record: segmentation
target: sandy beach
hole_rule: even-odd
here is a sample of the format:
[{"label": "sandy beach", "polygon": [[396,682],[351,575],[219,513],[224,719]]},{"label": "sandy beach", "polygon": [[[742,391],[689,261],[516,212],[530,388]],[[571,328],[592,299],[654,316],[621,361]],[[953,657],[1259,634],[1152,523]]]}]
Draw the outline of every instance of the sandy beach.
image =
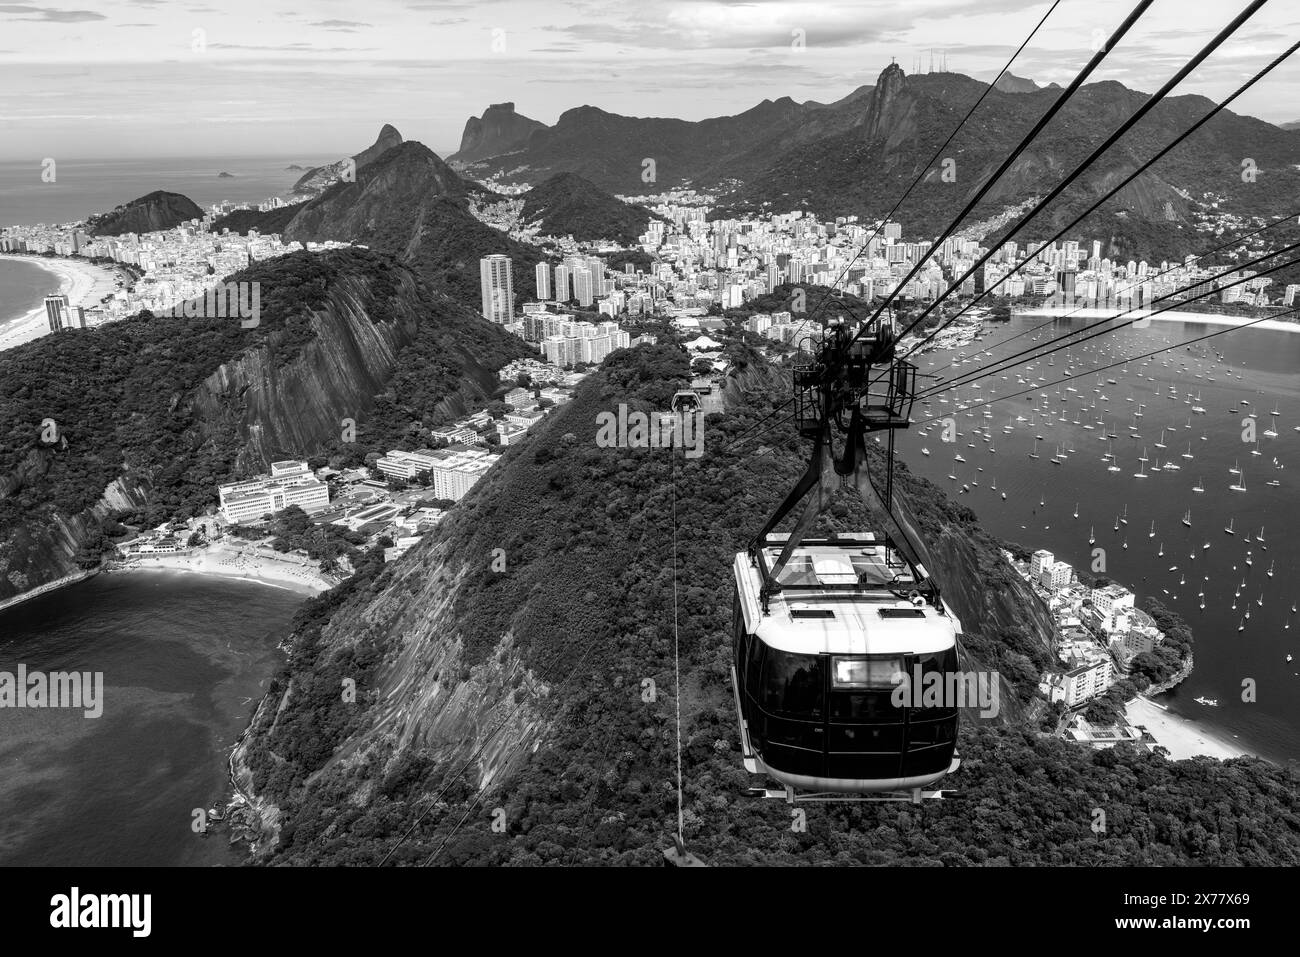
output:
[{"label": "sandy beach", "polygon": [[[41,256],[0,254],[0,258],[31,263],[59,277],[59,293],[67,295],[70,305],[87,307],[98,305],[102,299],[118,289],[114,270],[77,258],[54,258]],[[35,339],[48,333],[48,325],[43,302],[36,304],[30,312],[7,324],[0,332],[0,349],[6,349]]]},{"label": "sandy beach", "polygon": [[1181,760],[1201,755],[1222,759],[1253,755],[1253,753],[1218,731],[1212,732],[1196,722],[1165,710],[1148,699],[1139,696],[1126,704],[1125,713],[1130,725],[1145,727],[1160,745],[1167,749],[1171,759]]},{"label": "sandy beach", "polygon": [[1065,307],[1042,307],[1015,312],[1015,316],[1066,316],[1086,320],[1117,317],[1121,312],[1123,321],[1147,319],[1154,322],[1179,322],[1200,323],[1208,325],[1241,326],[1254,322],[1251,329],[1265,329],[1279,331],[1300,332],[1300,323],[1272,319],[1256,322],[1248,317],[1228,316],[1216,314],[1171,310],[1150,316],[1147,310],[1135,310],[1131,312],[1113,309]]},{"label": "sandy beach", "polygon": [[161,570],[180,571],[250,581],[313,595],[329,589],[334,583],[320,574],[315,563],[296,556],[282,555],[269,550],[219,544],[188,553],[151,556],[132,556],[120,570]]}]

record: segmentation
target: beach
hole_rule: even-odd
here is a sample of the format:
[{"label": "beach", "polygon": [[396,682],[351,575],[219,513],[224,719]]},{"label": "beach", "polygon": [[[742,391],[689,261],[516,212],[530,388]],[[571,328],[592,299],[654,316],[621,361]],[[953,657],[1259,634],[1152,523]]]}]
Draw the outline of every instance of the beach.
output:
[{"label": "beach", "polygon": [[1040,307],[1016,312],[1016,316],[1057,316],[1093,320],[1103,318],[1122,318],[1124,322],[1140,321],[1201,323],[1209,325],[1242,326],[1252,323],[1251,328],[1279,331],[1300,332],[1300,323],[1269,319],[1257,321],[1249,317],[1171,310],[1152,315],[1149,310],[1139,309],[1135,310],[1063,307]]},{"label": "beach", "polygon": [[254,582],[295,591],[307,595],[314,595],[333,587],[333,582],[321,575],[315,562],[263,548],[217,544],[183,553],[148,556],[133,555],[118,566],[115,571],[154,570],[178,571]]},{"label": "beach", "polygon": [[[99,304],[103,298],[118,290],[115,270],[82,259],[61,257],[56,258],[28,255],[0,254],[0,258],[30,263],[59,277],[59,293],[68,296],[69,305],[90,307]],[[6,349],[38,338],[49,332],[44,303],[35,303],[31,311],[8,323],[0,332],[0,349]]]},{"label": "beach", "polygon": [[1249,756],[1253,753],[1219,732],[1211,732],[1196,722],[1168,711],[1140,695],[1126,705],[1125,714],[1130,725],[1145,727],[1158,744],[1168,750],[1170,759],[1181,760],[1201,755],[1222,759]]}]

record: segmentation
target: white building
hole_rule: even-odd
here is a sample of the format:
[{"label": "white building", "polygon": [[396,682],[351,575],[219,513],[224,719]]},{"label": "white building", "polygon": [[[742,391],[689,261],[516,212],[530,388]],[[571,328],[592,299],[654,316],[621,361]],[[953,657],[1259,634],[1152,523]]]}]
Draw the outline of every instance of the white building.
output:
[{"label": "white building", "polygon": [[329,504],[328,487],[317,479],[304,462],[290,460],[272,463],[271,473],[254,479],[225,484],[218,487],[220,511],[225,520],[234,524],[259,520],[265,515],[296,505],[309,514],[325,510]]},{"label": "white building", "polygon": [[502,324],[509,322],[513,314],[513,294],[511,262],[509,258],[501,254],[494,254],[480,260],[482,307],[482,315],[490,321]]},{"label": "white building", "polygon": [[1033,553],[1030,563],[1030,576],[1035,580],[1041,580],[1042,573],[1044,569],[1050,567],[1054,562],[1054,555],[1049,551],[1043,549],[1039,549]]},{"label": "white building", "polygon": [[1116,583],[1111,583],[1101,588],[1093,589],[1090,595],[1098,628],[1108,634],[1127,629],[1134,605],[1134,594]]}]

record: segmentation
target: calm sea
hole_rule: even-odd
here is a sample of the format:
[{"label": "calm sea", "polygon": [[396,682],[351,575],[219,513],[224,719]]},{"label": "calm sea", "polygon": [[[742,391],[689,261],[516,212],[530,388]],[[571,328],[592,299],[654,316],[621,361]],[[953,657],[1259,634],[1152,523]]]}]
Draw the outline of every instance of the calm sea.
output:
[{"label": "calm sea", "polygon": [[20,662],[31,671],[75,670],[104,673],[103,716],[87,720],[80,711],[0,709],[0,865],[213,865],[238,863],[225,835],[199,836],[190,829],[194,809],[210,807],[228,795],[227,753],[245,726],[282,658],[276,647],[303,597],[294,592],[258,585],[163,571],[102,575],[0,612],[0,670],[13,673]]},{"label": "calm sea", "polygon": [[[1055,357],[958,391],[962,405],[992,401],[988,407],[961,411],[935,397],[927,408],[918,401],[913,414],[919,425],[898,435],[898,448],[911,469],[942,486],[975,512],[993,535],[1034,548],[1046,548],[1079,569],[1091,570],[1095,548],[1103,548],[1107,575],[1134,589],[1140,600],[1151,594],[1185,617],[1196,635],[1194,675],[1160,702],[1233,737],[1263,756],[1284,760],[1300,758],[1300,617],[1291,610],[1300,597],[1300,431],[1300,333],[1243,329],[1095,375],[1084,370],[1226,328],[1202,323],[1152,321],[1148,328],[1118,331]],[[973,358],[983,348],[1004,356],[1086,323],[1079,319],[1061,320],[998,348],[997,343],[1043,323],[1044,317],[1017,317],[1009,324],[986,325],[985,340],[960,349]],[[951,416],[960,437],[946,444],[937,425],[920,432],[919,419]],[[920,359],[920,372],[935,374],[955,358],[957,351],[933,353]],[[993,360],[984,358],[943,371],[947,378]],[[1258,414],[1253,443],[1242,420],[1250,410]],[[1233,491],[1235,466],[1243,469],[1245,492]],[[1243,682],[1254,682],[1255,701],[1243,701]],[[1157,457],[1161,465],[1172,459],[1179,470],[1154,469]],[[1197,696],[1217,700],[1218,707],[1196,704]],[[1050,462],[1060,448],[1066,454],[1060,465]],[[1113,449],[1117,472],[1103,458]],[[987,428],[991,443],[975,432]],[[1028,396],[1006,397],[1032,387]],[[1190,528],[1181,523],[1190,508]],[[1262,435],[1273,425],[1276,438]]]},{"label": "calm sea", "polygon": [[[203,208],[224,200],[239,202],[258,201],[286,193],[303,173],[285,169],[292,164],[310,168],[340,159],[333,156],[249,157],[215,157],[202,158],[86,160],[69,159],[57,162],[54,182],[43,182],[40,160],[0,162],[0,226],[62,223],[81,220],[157,190],[182,193]],[[219,178],[222,172],[230,173],[235,178]]]},{"label": "calm sea", "polygon": [[0,330],[10,321],[24,315],[40,304],[44,297],[58,291],[60,281],[54,274],[33,264],[18,260],[0,259]]}]

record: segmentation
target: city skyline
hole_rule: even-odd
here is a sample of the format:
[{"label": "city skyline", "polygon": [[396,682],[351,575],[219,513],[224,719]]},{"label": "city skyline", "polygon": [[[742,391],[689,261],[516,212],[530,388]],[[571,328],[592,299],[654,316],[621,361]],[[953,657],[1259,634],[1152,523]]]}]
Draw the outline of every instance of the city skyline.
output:
[{"label": "city skyline", "polygon": [[[0,4],[0,117],[8,127],[0,161],[52,156],[103,158],[132,156],[350,154],[373,140],[377,123],[388,122],[443,155],[456,149],[465,121],[495,102],[512,101],[523,114],[552,125],[564,111],[585,104],[631,116],[672,116],[690,120],[742,112],[768,97],[830,102],[873,82],[893,58],[908,72],[934,63],[988,82],[997,73],[1018,42],[1005,33],[1007,15],[1035,22],[1049,7],[1048,2],[933,0],[901,10],[887,3],[676,2],[649,9],[621,0],[567,3],[558,8],[507,0],[477,4],[454,2],[381,2],[357,9],[329,0],[302,14],[279,2],[179,5],[147,0],[112,0],[91,10],[33,3]],[[1229,10],[1192,8],[1157,2],[1123,45],[1131,56],[1112,58],[1095,77],[1153,91],[1200,42],[1227,22]],[[1011,69],[1042,84],[1067,82],[1090,54],[1094,36],[1109,34],[1128,8],[1115,0],[1089,4],[1063,1]],[[1300,22],[1300,14],[1275,3],[1264,8],[1176,92],[1222,96],[1283,47]],[[1234,108],[1275,123],[1300,119],[1287,111],[1300,89],[1300,72],[1287,64],[1265,90],[1250,91]]]}]

